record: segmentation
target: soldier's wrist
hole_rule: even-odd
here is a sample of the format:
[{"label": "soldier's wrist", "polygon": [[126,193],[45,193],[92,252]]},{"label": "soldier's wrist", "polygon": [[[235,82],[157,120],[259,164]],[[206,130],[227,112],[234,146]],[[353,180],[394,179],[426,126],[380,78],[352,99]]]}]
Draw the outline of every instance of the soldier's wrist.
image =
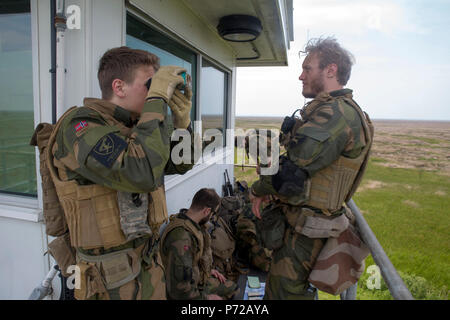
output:
[{"label": "soldier's wrist", "polygon": [[148,96],[146,99],[146,101],[159,100],[163,100],[166,104],[167,102],[166,98],[161,96],[155,95],[150,95],[152,96]]},{"label": "soldier's wrist", "polygon": [[147,100],[141,113],[141,114],[144,113],[148,112],[155,113],[166,114],[165,110],[167,104],[163,98],[161,98],[151,97],[151,98]]}]

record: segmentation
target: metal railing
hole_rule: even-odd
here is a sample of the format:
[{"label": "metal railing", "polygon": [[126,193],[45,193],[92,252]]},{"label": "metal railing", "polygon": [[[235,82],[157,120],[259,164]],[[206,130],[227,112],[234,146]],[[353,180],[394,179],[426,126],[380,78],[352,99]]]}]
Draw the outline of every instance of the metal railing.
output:
[{"label": "metal railing", "polygon": [[[356,225],[364,242],[368,247],[376,264],[379,268],[384,279],[393,298],[397,300],[413,300],[413,297],[384,251],[374,234],[356,205],[352,198],[346,203],[356,218]],[[356,295],[357,283],[355,285],[346,290],[341,296],[341,299],[350,300],[356,300]]]}]

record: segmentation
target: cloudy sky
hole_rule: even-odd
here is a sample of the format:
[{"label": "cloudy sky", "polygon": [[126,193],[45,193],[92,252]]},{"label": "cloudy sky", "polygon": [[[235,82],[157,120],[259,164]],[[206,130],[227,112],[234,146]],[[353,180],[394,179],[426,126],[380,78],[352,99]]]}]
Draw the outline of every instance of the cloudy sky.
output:
[{"label": "cloudy sky", "polygon": [[304,46],[308,37],[333,36],[355,56],[356,62],[352,70],[352,75],[346,87],[353,89],[355,99],[373,119],[450,120],[450,16],[450,0],[316,0],[294,0],[294,40],[288,53],[289,67],[247,68],[238,68],[237,77],[236,115],[286,116],[303,105],[305,101],[301,93],[302,86],[298,78],[301,71],[301,62],[298,53]]}]

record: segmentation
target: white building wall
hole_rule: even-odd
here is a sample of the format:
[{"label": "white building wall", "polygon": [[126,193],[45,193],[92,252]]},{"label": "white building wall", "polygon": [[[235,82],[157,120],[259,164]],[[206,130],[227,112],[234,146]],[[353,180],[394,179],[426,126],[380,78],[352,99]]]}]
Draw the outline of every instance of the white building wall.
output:
[{"label": "white building wall", "polygon": [[41,223],[9,218],[0,217],[0,241],[1,245],[0,254],[0,299],[27,299],[34,288],[40,284],[48,270],[48,257],[44,255],[46,248],[45,226]]},{"label": "white building wall", "polygon": [[[98,60],[106,50],[118,46],[125,45],[125,19],[126,9],[124,0],[66,0],[66,6],[77,5],[81,10],[81,29],[67,29],[65,35],[65,67],[67,71],[65,77],[65,102],[62,110],[58,110],[59,114],[74,105],[82,105],[83,97],[101,97],[97,79]],[[3,196],[0,195],[0,268],[0,299],[27,299],[33,289],[41,283],[53,262],[49,256],[44,254],[47,250],[47,244],[50,240],[45,233],[45,227],[39,219],[41,212],[41,190],[38,191],[38,201],[30,201],[21,212],[21,198],[8,197],[7,206],[3,205]],[[151,17],[185,41],[197,51],[232,71],[230,91],[228,116],[234,127],[235,101],[235,55],[230,46],[218,36],[216,32],[207,28],[181,1],[173,0],[157,1],[138,0],[130,2],[146,12]],[[32,13],[35,26],[33,44],[34,66],[35,124],[42,121],[51,123],[51,89],[50,14],[50,0],[31,0]],[[185,175],[166,179],[167,199],[169,213],[176,213],[181,208],[188,207],[196,191],[203,187],[215,188],[220,196],[224,182],[223,173],[226,167],[233,182],[233,164],[201,164]]]}]

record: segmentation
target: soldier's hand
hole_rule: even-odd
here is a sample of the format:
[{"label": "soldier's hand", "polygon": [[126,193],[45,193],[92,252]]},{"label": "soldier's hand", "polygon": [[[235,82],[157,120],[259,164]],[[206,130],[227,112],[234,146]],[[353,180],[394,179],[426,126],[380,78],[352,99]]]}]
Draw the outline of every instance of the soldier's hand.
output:
[{"label": "soldier's hand", "polygon": [[190,118],[190,112],[192,104],[191,101],[192,96],[192,92],[189,86],[186,86],[184,90],[184,95],[179,89],[175,89],[174,93],[171,100],[168,103],[173,115],[173,123],[175,128],[186,129],[189,125],[191,121]]},{"label": "soldier's hand", "polygon": [[252,204],[252,211],[255,216],[259,219],[261,219],[260,208],[262,203],[267,202],[269,202],[269,197],[266,195],[262,197],[256,197],[250,190],[249,195],[249,199]]},{"label": "soldier's hand", "polygon": [[211,271],[211,275],[218,279],[222,284],[225,283],[226,279],[227,278],[220,273],[220,272],[215,269],[212,269]]},{"label": "soldier's hand", "polygon": [[207,295],[207,300],[223,300],[223,298],[215,294],[209,294],[211,295]]},{"label": "soldier's hand", "polygon": [[176,66],[162,66],[155,74],[152,78],[150,87],[146,98],[163,98],[167,102],[171,99],[175,89],[179,84],[184,84],[184,79],[180,74],[187,71],[186,69]]}]

